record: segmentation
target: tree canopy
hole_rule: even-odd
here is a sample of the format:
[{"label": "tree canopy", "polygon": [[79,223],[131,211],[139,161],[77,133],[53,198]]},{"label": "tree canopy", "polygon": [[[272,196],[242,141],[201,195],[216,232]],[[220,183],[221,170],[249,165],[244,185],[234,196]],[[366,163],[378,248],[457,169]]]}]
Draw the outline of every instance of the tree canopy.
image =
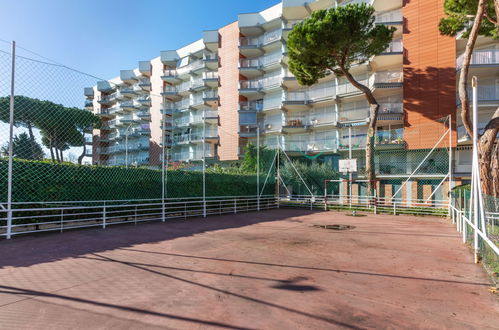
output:
[{"label": "tree canopy", "polygon": [[[440,32],[444,35],[454,36],[463,31],[463,37],[468,38],[476,15],[478,4],[478,0],[445,0],[444,6],[445,18],[441,19],[439,26]],[[488,0],[486,4],[485,13],[485,17],[480,26],[479,35],[490,37],[495,39],[499,38],[499,32],[497,28],[497,14],[494,5],[494,0]]]},{"label": "tree canopy", "polygon": [[388,46],[392,39],[395,28],[382,25],[375,24],[374,8],[365,4],[358,5],[347,5],[314,12],[311,16],[295,26],[288,37],[289,68],[301,85],[311,85],[332,72],[338,75],[343,75],[355,64],[365,63],[373,56],[381,54]]}]

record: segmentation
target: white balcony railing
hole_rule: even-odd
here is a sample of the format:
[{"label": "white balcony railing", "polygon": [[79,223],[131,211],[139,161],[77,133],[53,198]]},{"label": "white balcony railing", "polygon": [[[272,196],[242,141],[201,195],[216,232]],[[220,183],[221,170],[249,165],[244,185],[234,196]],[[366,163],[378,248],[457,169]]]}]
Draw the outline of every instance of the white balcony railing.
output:
[{"label": "white balcony railing", "polygon": [[358,109],[354,109],[342,110],[338,113],[338,117],[340,122],[364,120],[369,117],[369,108],[360,108]]},{"label": "white balcony railing", "polygon": [[396,39],[398,40],[393,40],[385,50],[384,53],[399,53],[403,52],[403,44],[401,39]]},{"label": "white balcony railing", "polygon": [[[471,64],[476,65],[488,65],[499,64],[499,49],[492,48],[490,49],[482,49],[474,50],[471,60]],[[461,54],[457,59],[457,68],[461,68],[463,63],[464,54]]]},{"label": "white balcony railing", "polygon": [[396,23],[401,22],[403,21],[403,17],[401,9],[396,9],[398,10],[387,11],[389,12],[384,12],[376,14],[375,22],[380,24],[387,23]]}]

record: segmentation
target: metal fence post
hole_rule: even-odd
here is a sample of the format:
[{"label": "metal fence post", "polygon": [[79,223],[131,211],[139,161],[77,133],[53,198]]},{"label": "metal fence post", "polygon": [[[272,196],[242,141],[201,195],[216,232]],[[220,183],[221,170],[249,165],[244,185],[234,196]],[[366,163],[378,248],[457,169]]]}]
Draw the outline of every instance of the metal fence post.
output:
[{"label": "metal fence post", "polygon": [[259,190],[260,185],[259,181],[260,169],[260,140],[259,134],[260,136],[259,127],[258,125],[257,128],[257,173],[256,177],[257,185],[257,211],[261,210],[260,209],[260,188]]},{"label": "metal fence post", "polygon": [[234,199],[234,214],[237,214],[237,199]]},{"label": "metal fence post", "polygon": [[11,238],[12,230],[12,219],[13,215],[12,206],[13,163],[13,137],[14,115],[14,106],[15,66],[15,53],[16,49],[15,44],[15,40],[12,43],[12,51],[11,74],[10,94],[9,119],[9,146],[8,169],[8,178],[7,207],[7,233],[6,238],[9,239]]},{"label": "metal fence post", "polygon": [[393,207],[393,214],[396,215],[396,202],[397,204],[396,200],[394,200]]},{"label": "metal fence post", "polygon": [[64,209],[61,209],[61,214],[60,229],[61,234],[63,230],[63,223],[64,213]]},{"label": "metal fence post", "polygon": [[103,221],[102,228],[105,229],[106,227],[106,202],[104,202],[103,207]]}]

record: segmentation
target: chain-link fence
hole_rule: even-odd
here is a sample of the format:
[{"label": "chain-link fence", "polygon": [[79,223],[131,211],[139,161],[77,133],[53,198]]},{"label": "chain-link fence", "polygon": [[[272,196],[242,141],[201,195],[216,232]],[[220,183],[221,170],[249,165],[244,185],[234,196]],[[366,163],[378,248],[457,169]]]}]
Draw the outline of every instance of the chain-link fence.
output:
[{"label": "chain-link fence", "polygon": [[[20,54],[13,56],[13,50],[0,48],[0,235],[9,237],[16,233],[93,226],[107,226],[112,224],[194,216],[263,209],[275,206],[274,189],[275,175],[269,167],[272,163],[263,156],[259,167],[242,169],[240,164],[232,165],[218,162],[213,151],[217,142],[212,132],[214,125],[199,125],[199,122],[216,121],[216,106],[202,105],[206,96],[199,100],[189,100],[197,103],[185,124],[182,119],[176,99],[168,97],[166,88],[161,94],[152,90],[150,62],[140,63],[138,69],[121,71],[119,78],[104,80],[50,61]],[[259,158],[260,150],[257,146],[254,151]],[[188,148],[171,148],[185,144]],[[188,150],[185,156],[181,150]]]}]

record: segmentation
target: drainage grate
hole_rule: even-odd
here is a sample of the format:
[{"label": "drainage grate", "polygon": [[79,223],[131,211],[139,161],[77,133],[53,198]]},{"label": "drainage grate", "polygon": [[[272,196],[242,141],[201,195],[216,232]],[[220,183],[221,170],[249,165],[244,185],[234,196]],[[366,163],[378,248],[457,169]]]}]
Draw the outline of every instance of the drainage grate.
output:
[{"label": "drainage grate", "polygon": [[332,230],[351,230],[355,228],[355,226],[349,225],[338,224],[335,224],[331,225],[315,225],[312,227],[318,228]]}]

